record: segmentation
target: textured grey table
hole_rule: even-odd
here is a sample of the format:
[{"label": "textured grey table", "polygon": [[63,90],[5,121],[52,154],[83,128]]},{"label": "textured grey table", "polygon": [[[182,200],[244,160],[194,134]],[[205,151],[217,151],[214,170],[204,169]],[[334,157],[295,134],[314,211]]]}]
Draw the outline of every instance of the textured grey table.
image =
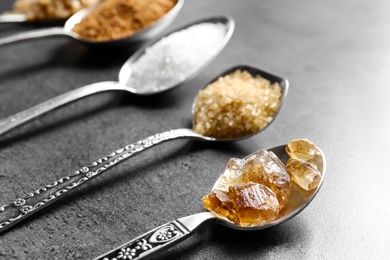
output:
[{"label": "textured grey table", "polygon": [[[203,211],[200,200],[209,190],[231,156],[242,157],[258,149],[285,143],[291,139],[306,137],[318,144],[328,156],[328,171],[324,184],[317,197],[301,214],[280,226],[257,232],[238,232],[213,223],[205,224],[194,236],[161,255],[161,259],[382,259],[390,255],[389,156],[390,110],[390,1],[254,1],[192,1],[187,2],[171,29],[200,18],[218,14],[229,14],[236,19],[236,30],[230,43],[209,68],[189,83],[174,91],[157,97],[139,98],[123,94],[107,93],[85,99],[50,114],[0,138],[0,204],[5,204],[71,172],[120,147],[161,131],[186,126],[190,123],[192,101],[201,86],[219,72],[237,63],[247,63],[288,78],[291,86],[287,101],[273,125],[260,135],[233,144],[215,145],[183,140],[163,144],[136,157],[115,168],[28,220],[0,235],[0,259],[90,259],[154,227],[179,217]],[[67,91],[93,82],[116,79],[121,65],[131,54],[131,50],[111,52],[92,51],[67,38],[52,38],[0,47],[0,119]],[[35,28],[30,25],[0,25],[0,36]],[[1,0],[0,7],[3,11],[10,6],[10,0]]]}]

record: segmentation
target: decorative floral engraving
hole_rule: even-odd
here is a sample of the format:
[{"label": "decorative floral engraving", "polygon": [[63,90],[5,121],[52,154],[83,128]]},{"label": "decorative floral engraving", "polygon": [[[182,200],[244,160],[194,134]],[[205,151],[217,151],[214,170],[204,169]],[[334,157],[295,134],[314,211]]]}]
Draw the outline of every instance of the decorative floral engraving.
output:
[{"label": "decorative floral engraving", "polygon": [[[8,219],[0,223],[0,232],[12,225],[12,222],[17,219],[27,217],[26,214],[37,211],[47,205],[47,202],[58,199],[69,191],[79,186],[91,178],[95,177],[110,168],[130,157],[154,145],[168,140],[186,137],[194,137],[199,138],[199,136],[189,129],[177,129],[158,134],[128,145],[123,148],[119,149],[107,156],[101,158],[87,166],[81,168],[70,175],[62,178],[21,198],[6,206],[0,207],[0,213],[7,211],[6,207],[12,206],[21,208],[18,210],[23,214],[19,214]],[[40,199],[32,205],[26,205],[31,198],[36,197]],[[176,234],[166,233],[161,238],[175,235]],[[64,187],[65,182],[69,182],[69,184]],[[51,192],[46,192],[49,190],[54,190]]]},{"label": "decorative floral engraving", "polygon": [[34,208],[30,205],[25,205],[19,210],[24,214],[25,214],[32,210]]},{"label": "decorative floral engraving", "polygon": [[119,259],[132,259],[136,254],[136,249],[124,248],[122,248],[117,257]]},{"label": "decorative floral engraving", "polygon": [[151,237],[149,241],[153,243],[164,243],[175,238],[179,235],[180,235],[179,230],[174,225],[170,224],[163,227],[156,231]]},{"label": "decorative floral engraving", "polygon": [[18,207],[21,206],[25,205],[26,202],[25,199],[20,198],[16,200],[16,202],[15,200],[13,204]]},{"label": "decorative floral engraving", "polygon": [[142,237],[134,240],[116,250],[109,253],[98,259],[107,260],[132,259],[134,259],[138,257],[142,254],[148,251],[153,251],[167,243],[176,239],[188,233],[184,227],[178,228],[178,226],[182,226],[178,222],[174,221],[167,224],[155,231],[152,231],[146,234]]}]

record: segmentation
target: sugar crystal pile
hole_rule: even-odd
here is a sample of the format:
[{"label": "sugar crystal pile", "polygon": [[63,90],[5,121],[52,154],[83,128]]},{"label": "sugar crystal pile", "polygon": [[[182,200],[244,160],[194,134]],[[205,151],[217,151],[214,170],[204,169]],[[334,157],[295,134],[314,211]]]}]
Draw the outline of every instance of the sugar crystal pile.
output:
[{"label": "sugar crystal pile", "polygon": [[296,182],[299,186],[294,186],[298,189],[310,190],[316,188],[319,184],[321,180],[321,174],[318,169],[322,159],[322,155],[318,147],[306,139],[299,139],[290,141],[285,149],[287,153],[292,157],[288,159],[286,166],[272,151],[262,150],[246,159],[231,158],[228,162],[224,173],[220,175],[212,190],[212,192],[202,198],[203,206],[213,213],[219,218],[226,220],[240,226],[259,226],[277,219],[280,212],[288,201],[291,192],[294,187],[291,184],[290,180]]},{"label": "sugar crystal pile", "polygon": [[282,90],[280,86],[277,82],[273,83],[259,75],[253,75],[245,70],[238,70],[226,75],[211,83],[199,92],[194,104],[193,112],[194,131],[202,135],[213,137],[217,139],[228,139],[241,137],[258,132],[266,127],[272,120],[279,109],[281,102]]},{"label": "sugar crystal pile", "polygon": [[317,163],[318,158],[320,154],[319,148],[307,139],[298,139],[290,141],[286,147],[286,151],[291,157],[287,162],[286,166],[290,173],[293,181],[306,190],[311,190],[317,187],[321,179],[321,174],[318,170]]},{"label": "sugar crystal pile", "polygon": [[271,152],[264,150],[247,159],[241,159],[233,158],[229,160],[225,171],[220,177],[215,184],[212,192],[202,198],[203,204],[206,208],[220,217],[242,226],[257,226],[276,219],[280,210],[284,205],[291,190],[290,177],[285,166],[276,155]]}]

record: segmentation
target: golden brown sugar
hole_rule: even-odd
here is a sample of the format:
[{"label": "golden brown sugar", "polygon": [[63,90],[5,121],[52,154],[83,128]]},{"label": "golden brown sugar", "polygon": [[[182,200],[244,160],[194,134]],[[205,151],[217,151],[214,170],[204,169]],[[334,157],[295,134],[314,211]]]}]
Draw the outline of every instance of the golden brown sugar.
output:
[{"label": "golden brown sugar", "polygon": [[213,187],[216,189],[222,190],[224,191],[228,191],[229,187],[229,186],[237,184],[243,183],[242,166],[244,165],[245,161],[246,160],[235,158],[231,158],[228,162],[226,168],[224,172],[217,181],[215,186]]},{"label": "golden brown sugar", "polygon": [[81,9],[98,3],[101,0],[16,0],[13,6],[13,11],[16,13],[21,13],[26,15],[29,21],[40,21],[58,19],[64,19],[69,17]]},{"label": "golden brown sugar", "polygon": [[306,190],[312,190],[318,186],[321,179],[321,174],[318,170],[318,166],[320,155],[320,151],[318,147],[313,143],[307,139],[297,139],[289,142],[286,147],[286,151],[291,157],[287,162],[286,166],[291,176],[291,180],[298,184],[301,187]]},{"label": "golden brown sugar", "polygon": [[232,201],[231,201],[227,192],[219,190],[214,190],[209,194],[203,197],[202,200],[204,207],[210,211],[213,212],[219,216],[222,217],[226,218],[234,223],[239,223],[239,221],[236,210],[235,209]]},{"label": "golden brown sugar", "polygon": [[296,139],[289,142],[286,147],[286,152],[293,158],[302,160],[307,161],[313,158],[318,151],[318,149],[312,142],[307,139]]},{"label": "golden brown sugar", "polygon": [[284,164],[271,152],[264,150],[246,159],[231,158],[228,162],[225,171],[219,178],[213,188],[213,191],[202,199],[205,208],[222,218],[226,218],[236,224],[243,226],[255,226],[276,218],[279,211],[284,205],[291,190],[290,177]]},{"label": "golden brown sugar", "polygon": [[255,156],[248,159],[244,164],[242,170],[243,179],[243,183],[253,182],[262,184],[270,188],[276,195],[278,199],[280,206],[283,207],[286,202],[291,190],[290,175],[289,175],[286,167],[275,154],[266,150],[259,151]]},{"label": "golden brown sugar", "polygon": [[321,173],[318,171],[317,166],[311,163],[304,161],[298,159],[290,158],[287,163],[286,166],[291,175],[291,180],[298,184],[301,187],[306,190],[311,190],[315,188],[319,185],[321,178]]},{"label": "golden brown sugar", "polygon": [[289,154],[307,159],[310,158],[308,162],[300,159],[290,158],[285,165],[272,151],[262,150],[245,159],[231,158],[228,162],[225,170],[221,175],[213,187],[213,191],[202,199],[204,207],[215,214],[218,218],[227,219],[237,225],[244,226],[258,226],[270,221],[275,220],[287,202],[293,188],[291,181],[295,182],[301,187],[306,190],[316,189],[321,181],[321,174],[318,169],[322,159],[320,149],[307,139],[298,139],[290,142],[285,149],[289,149]]},{"label": "golden brown sugar", "polygon": [[280,208],[278,201],[275,194],[272,190],[265,186],[260,184],[249,182],[251,183],[240,184],[233,186],[229,186],[229,197],[233,204],[238,216],[241,226],[257,226],[262,224],[276,219],[278,215]]},{"label": "golden brown sugar", "polygon": [[151,25],[167,13],[174,7],[176,2],[173,0],[106,0],[89,14],[78,24],[74,27],[73,31],[82,37],[88,39],[95,41],[104,41],[124,38],[133,34]]},{"label": "golden brown sugar", "polygon": [[258,75],[254,77],[247,71],[236,70],[232,73],[221,78],[210,84],[200,91],[195,101],[193,110],[194,132],[219,139],[236,138],[254,133],[266,127],[270,122],[279,108],[281,99],[282,91],[278,83],[272,83]]},{"label": "golden brown sugar", "polygon": [[248,183],[244,184],[231,185],[228,192],[217,190],[212,191],[211,193],[203,197],[202,200],[204,207],[221,218],[225,218],[238,225],[245,226],[254,226],[259,225],[267,221],[271,221],[277,218],[280,207],[277,198],[273,191],[264,185],[253,183]]}]

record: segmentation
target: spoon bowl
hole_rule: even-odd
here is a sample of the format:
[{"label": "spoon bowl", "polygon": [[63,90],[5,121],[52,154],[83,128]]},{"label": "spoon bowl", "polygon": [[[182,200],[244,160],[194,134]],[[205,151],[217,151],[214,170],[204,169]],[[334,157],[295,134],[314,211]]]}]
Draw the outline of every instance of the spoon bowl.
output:
[{"label": "spoon bowl", "polygon": [[[109,91],[118,91],[131,93],[132,95],[146,96],[158,94],[175,88],[190,80],[203,70],[223,49],[231,37],[234,30],[234,20],[228,16],[220,16],[200,20],[186,25],[175,30],[165,34],[154,41],[146,44],[144,47],[136,51],[125,63],[122,67],[119,73],[119,82],[110,81],[104,82],[99,82],[75,89],[37,105],[33,107],[1,120],[0,121],[0,136],[46,113],[75,101],[91,95]],[[213,55],[204,60],[201,66],[197,67],[195,71],[187,75],[186,78],[178,82],[176,81],[165,87],[157,90],[149,91],[142,91],[131,86],[131,76],[133,72],[132,65],[146,52],[149,47],[154,45],[157,41],[174,33],[202,23],[216,23],[223,24],[225,29],[225,35],[218,48]]]},{"label": "spoon bowl", "polygon": [[[149,42],[145,45],[136,51],[125,63],[122,67],[119,73],[119,82],[123,85],[127,86],[130,92],[137,95],[146,96],[158,94],[162,93],[177,87],[191,80],[207,67],[214,59],[226,45],[229,41],[233,33],[235,25],[233,18],[229,16],[217,16],[219,17],[214,17],[202,19],[183,26],[176,29],[168,33],[163,36]],[[142,90],[132,87],[131,82],[131,77],[133,73],[133,65],[144,55],[145,55],[149,48],[154,45],[162,39],[167,37],[172,34],[189,28],[190,27],[202,24],[208,24],[206,23],[215,24],[223,24],[225,28],[225,36],[223,40],[219,45],[219,50],[206,60],[203,63],[199,68],[192,73],[188,74],[184,80],[180,80],[179,82],[175,82],[161,89],[155,90]]]},{"label": "spoon bowl", "polygon": [[[307,191],[299,187],[295,182],[291,181],[292,189],[290,194],[284,206],[280,212],[277,219],[270,221],[265,224],[258,226],[254,226],[244,227],[236,225],[229,221],[218,220],[217,222],[224,225],[234,229],[243,230],[247,231],[250,230],[256,230],[268,228],[282,223],[294,217],[310,204],[320,189],[322,185],[325,176],[326,170],[326,159],[324,154],[322,150],[318,148],[319,152],[317,163],[318,170],[321,174],[321,179],[318,186],[314,190]],[[282,145],[269,148],[265,150],[272,151],[285,165],[289,158],[289,156],[285,150],[286,145]],[[246,159],[256,154],[256,152],[249,155],[244,159]]]},{"label": "spoon bowl", "polygon": [[[230,228],[245,231],[250,231],[263,229],[278,225],[292,218],[309,205],[318,192],[322,185],[326,171],[326,161],[324,153],[320,150],[318,161],[318,169],[321,174],[321,179],[319,185],[314,189],[310,191],[305,191],[291,181],[293,188],[285,205],[276,220],[258,226],[246,227],[236,225],[231,222],[217,218],[216,216],[209,212],[205,212],[183,217],[167,223],[148,232],[94,259],[96,260],[113,259],[120,259],[120,256],[126,252],[132,252],[132,259],[138,259],[155,256],[162,250],[166,250],[182,240],[188,237],[204,222],[213,220],[220,224],[224,225]],[[271,151],[281,159],[283,163],[286,163],[289,157],[285,150],[286,144],[266,149],[266,150]],[[258,151],[246,157],[247,159],[260,151]],[[145,246],[140,249],[139,245]]]},{"label": "spoon bowl", "polygon": [[[65,23],[64,27],[54,27],[34,30],[32,31],[20,33],[6,37],[0,39],[0,46],[22,41],[54,36],[66,36],[74,39],[75,40],[90,46],[121,46],[136,45],[151,39],[156,36],[168,27],[174,20],[184,4],[184,0],[174,0],[176,3],[174,7],[167,13],[159,19],[149,26],[133,34],[123,38],[103,41],[98,41],[91,39],[84,38],[73,31],[73,28],[85,17],[99,5],[95,5],[88,7],[82,9],[70,17]],[[23,19],[23,17],[15,15],[16,16],[11,16],[15,19]]]},{"label": "spoon bowl", "polygon": [[[261,132],[265,130],[274,121],[278,114],[281,109],[283,103],[287,96],[289,87],[289,81],[286,79],[267,72],[259,69],[256,67],[249,65],[236,65],[226,70],[209,81],[202,89],[203,90],[210,84],[216,81],[220,78],[230,74],[237,70],[246,71],[250,73],[253,77],[260,76],[265,79],[271,82],[271,84],[278,83],[281,88],[281,92],[280,103],[279,107],[275,114],[273,115],[272,119],[265,127],[258,131],[247,135],[234,138],[222,139],[217,139],[218,142],[235,141],[248,138]],[[192,114],[194,115],[194,104],[192,107]],[[195,104],[196,97],[193,103]],[[193,118],[193,126],[194,124],[194,117]]]}]

